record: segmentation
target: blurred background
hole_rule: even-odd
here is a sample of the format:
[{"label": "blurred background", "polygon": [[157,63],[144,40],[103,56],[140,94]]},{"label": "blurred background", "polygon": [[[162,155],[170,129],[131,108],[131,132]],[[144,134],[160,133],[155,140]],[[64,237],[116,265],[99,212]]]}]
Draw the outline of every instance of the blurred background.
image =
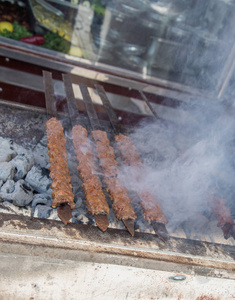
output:
[{"label": "blurred background", "polygon": [[[85,59],[92,62],[96,62],[141,74],[142,77],[152,77],[182,84],[200,89],[211,91],[222,89],[225,81],[229,79],[228,84],[232,85],[234,78],[233,71],[234,51],[235,1],[231,0],[200,0],[196,1],[190,0],[137,0],[133,1],[123,0],[73,0],[69,1],[61,0],[30,0],[20,1],[0,1],[0,35],[9,38],[29,43],[24,37],[38,35],[42,35],[45,41],[34,45]],[[12,23],[12,27],[5,23]]]}]

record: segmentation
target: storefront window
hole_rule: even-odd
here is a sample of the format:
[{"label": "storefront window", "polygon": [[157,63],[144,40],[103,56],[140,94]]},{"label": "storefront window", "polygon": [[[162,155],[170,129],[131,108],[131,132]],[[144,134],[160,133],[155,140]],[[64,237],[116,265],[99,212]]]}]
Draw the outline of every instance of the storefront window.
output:
[{"label": "storefront window", "polygon": [[200,0],[196,1],[190,0],[114,0],[73,0],[69,1],[57,0],[23,0],[21,1],[0,1],[0,35],[27,43],[31,43],[51,50],[68,54],[74,57],[80,57],[92,62],[97,62],[107,65],[134,72],[144,77],[151,77],[179,83],[201,89],[215,89],[220,83],[222,74],[229,65],[228,59],[233,60],[232,50],[234,45],[235,31],[235,0]]}]

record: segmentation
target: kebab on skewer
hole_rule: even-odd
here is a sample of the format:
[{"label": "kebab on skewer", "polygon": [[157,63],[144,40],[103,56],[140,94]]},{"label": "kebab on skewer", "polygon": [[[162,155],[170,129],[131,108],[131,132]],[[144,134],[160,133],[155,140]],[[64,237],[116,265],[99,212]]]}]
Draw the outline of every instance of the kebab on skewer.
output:
[{"label": "kebab on skewer", "polygon": [[[143,209],[144,217],[150,225],[152,225],[155,231],[159,238],[163,239],[164,241],[168,240],[169,236],[165,226],[168,223],[167,219],[163,213],[160,205],[154,195],[147,191],[142,192],[138,193],[140,200],[140,205]],[[115,142],[116,140],[117,147],[121,154],[123,160],[125,164],[129,165],[138,169],[139,171],[139,177],[142,172],[143,166],[140,158],[136,148],[129,137],[121,134],[115,136]]]},{"label": "kebab on skewer", "polygon": [[232,236],[235,240],[235,225],[234,221],[231,216],[229,209],[226,206],[226,200],[224,199],[218,198],[214,196],[212,198],[213,212],[217,218],[218,222],[217,226],[221,228],[223,232],[225,239],[227,239]]},{"label": "kebab on skewer", "polygon": [[[84,100],[91,125],[93,129],[93,137],[95,141],[96,147],[99,141],[100,146],[103,145],[103,149],[99,149],[99,153],[97,152],[101,168],[107,180],[107,176],[111,179],[115,179],[115,175],[108,175],[109,173],[116,174],[115,169],[117,170],[117,162],[115,161],[115,157],[110,156],[102,159],[102,155],[107,152],[112,151],[110,145],[109,141],[105,132],[100,131],[100,126],[98,117],[95,110],[90,96],[87,87],[83,84],[80,83],[79,86]],[[113,208],[117,218],[122,220],[130,234],[134,236],[134,221],[136,216],[130,203],[130,199],[125,189],[121,188],[121,183],[117,180],[111,182],[105,181],[106,189],[109,193],[111,198],[113,201]],[[101,139],[97,138],[100,133],[101,135]],[[71,100],[75,98],[72,96]],[[77,111],[77,109],[74,110]]]},{"label": "kebab on skewer", "polygon": [[104,176],[103,180],[107,190],[113,203],[112,207],[116,216],[117,220],[122,220],[125,225],[132,236],[134,235],[134,220],[137,218],[131,205],[131,200],[126,189],[122,185],[120,181],[117,176],[118,174],[118,162],[116,161],[113,147],[110,146],[110,142],[107,136],[106,132],[99,130],[92,130],[92,136],[94,140],[97,156],[99,159],[99,164]]},{"label": "kebab on skewer", "polygon": [[102,184],[97,174],[98,170],[93,157],[92,144],[88,138],[88,134],[86,129],[80,125],[73,126],[72,132],[74,148],[76,156],[78,163],[78,169],[80,176],[83,181],[83,188],[86,198],[86,203],[88,207],[88,211],[95,216],[96,221],[97,225],[102,231],[106,230],[109,224],[107,216],[108,216],[110,210],[104,194],[102,190]]},{"label": "kebab on skewer", "polygon": [[52,207],[58,209],[58,214],[63,222],[67,224],[69,219],[72,217],[71,213],[71,209],[75,209],[74,196],[70,182],[71,182],[71,178],[69,174],[69,170],[67,160],[67,156],[65,144],[66,140],[64,136],[63,129],[62,125],[60,121],[53,117],[49,119],[46,123],[47,140],[48,144],[48,150],[50,166],[50,176],[52,180],[51,189],[52,187],[52,196],[53,200],[52,203]]},{"label": "kebab on skewer", "polygon": [[102,185],[97,174],[97,169],[95,163],[93,159],[93,154],[91,144],[88,138],[86,129],[79,125],[80,118],[78,110],[76,104],[73,90],[72,83],[68,75],[63,74],[63,79],[65,88],[68,107],[70,117],[73,128],[72,132],[74,148],[76,156],[78,163],[78,170],[83,181],[83,187],[89,212],[94,215],[97,225],[102,231],[106,230],[109,224],[108,217],[109,211],[109,207],[105,199],[102,189]]}]

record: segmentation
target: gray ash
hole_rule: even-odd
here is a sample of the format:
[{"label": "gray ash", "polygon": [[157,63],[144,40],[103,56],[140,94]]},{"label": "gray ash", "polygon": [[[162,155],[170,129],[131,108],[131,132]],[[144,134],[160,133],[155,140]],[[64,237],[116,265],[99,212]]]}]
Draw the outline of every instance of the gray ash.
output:
[{"label": "gray ash", "polygon": [[3,138],[9,139],[25,148],[30,150],[34,148],[45,134],[45,123],[47,118],[45,114],[40,113],[18,108],[13,107],[5,105],[1,105],[0,124],[0,131]]}]

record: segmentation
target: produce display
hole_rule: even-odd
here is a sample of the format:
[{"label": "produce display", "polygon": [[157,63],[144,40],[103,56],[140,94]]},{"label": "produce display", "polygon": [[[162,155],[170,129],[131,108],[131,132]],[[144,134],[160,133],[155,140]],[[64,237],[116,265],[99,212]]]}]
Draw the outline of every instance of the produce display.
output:
[{"label": "produce display", "polygon": [[[35,18],[35,20],[42,28],[39,33],[34,30],[31,26],[29,11],[26,10],[26,5],[18,3],[17,2],[13,3],[7,1],[1,2],[0,0],[0,36],[17,40],[24,43],[38,46],[56,51],[73,55],[74,51],[70,51],[71,45],[72,28],[69,22],[62,17],[57,16],[51,12],[48,11],[44,8],[38,4],[32,7],[33,15],[30,17]],[[82,56],[82,51],[79,51],[79,55],[75,56]]]},{"label": "produce display", "polygon": [[58,16],[52,12],[48,11],[41,5],[36,2],[36,3],[33,7],[33,11],[36,19],[46,28],[55,33],[57,32],[60,36],[69,41],[71,41],[72,37],[73,29],[69,21],[65,20],[62,16]]},{"label": "produce display", "polygon": [[16,21],[12,23],[8,22],[0,22],[0,36],[2,36],[13,39],[18,40],[19,40],[26,37],[32,36],[32,33],[31,33],[27,30],[25,26],[21,25],[17,22]]},{"label": "produce display", "polygon": [[[8,1],[5,1],[1,2],[0,0],[0,21],[1,23],[5,21],[6,22],[13,24],[15,22],[19,23],[27,29],[31,28],[30,27],[29,22],[29,17],[27,12],[25,8],[25,6],[21,6],[16,3],[12,3]],[[6,29],[9,29],[9,25],[8,26],[7,24]]]}]

